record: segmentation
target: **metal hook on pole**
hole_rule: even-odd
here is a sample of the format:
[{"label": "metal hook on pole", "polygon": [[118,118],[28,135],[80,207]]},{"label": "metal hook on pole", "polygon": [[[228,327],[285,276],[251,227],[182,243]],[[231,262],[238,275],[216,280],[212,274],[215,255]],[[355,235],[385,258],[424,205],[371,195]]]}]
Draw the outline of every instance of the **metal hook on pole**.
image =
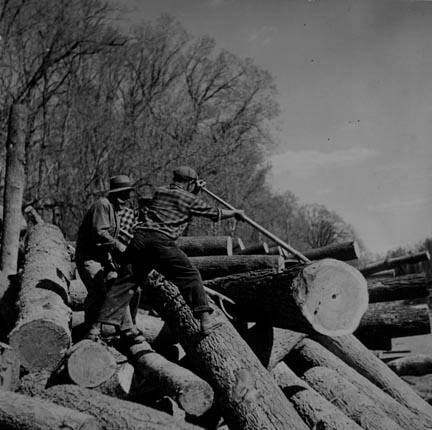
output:
[{"label": "metal hook on pole", "polygon": [[[247,216],[245,215],[242,220],[247,223],[259,231],[284,249],[289,252],[295,256],[301,261],[306,263],[310,263],[310,260],[301,253],[293,248],[289,244],[282,240]],[[207,194],[230,210],[236,210],[233,206],[209,190],[205,187],[201,187],[200,189]]]}]

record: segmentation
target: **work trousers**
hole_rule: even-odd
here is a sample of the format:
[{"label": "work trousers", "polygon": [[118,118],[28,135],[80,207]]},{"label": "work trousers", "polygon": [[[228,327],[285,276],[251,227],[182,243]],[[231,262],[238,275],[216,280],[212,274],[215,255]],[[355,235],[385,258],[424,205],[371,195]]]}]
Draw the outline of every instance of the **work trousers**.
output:
[{"label": "work trousers", "polygon": [[195,316],[199,316],[202,312],[213,312],[212,308],[208,305],[208,301],[199,272],[191,263],[185,253],[179,249],[174,240],[159,232],[147,230],[137,230],[125,252],[124,259],[132,267],[132,274],[124,273],[114,282],[107,293],[106,299],[100,313],[100,322],[120,321],[122,316],[122,310],[131,298],[136,285],[144,285],[150,271],[155,269],[176,285],[192,310]]}]

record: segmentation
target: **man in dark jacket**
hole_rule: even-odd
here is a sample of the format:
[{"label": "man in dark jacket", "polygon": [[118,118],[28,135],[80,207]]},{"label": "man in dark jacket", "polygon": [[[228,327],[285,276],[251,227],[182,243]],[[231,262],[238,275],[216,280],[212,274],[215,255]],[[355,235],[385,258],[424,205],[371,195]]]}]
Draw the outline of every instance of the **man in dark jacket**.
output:
[{"label": "man in dark jacket", "polygon": [[[204,335],[209,333],[220,324],[211,318],[212,309],[209,304],[199,272],[191,263],[186,255],[177,245],[175,241],[185,230],[192,217],[205,217],[215,221],[222,219],[234,217],[240,220],[243,218],[243,211],[237,210],[224,210],[209,205],[197,196],[201,183],[194,169],[186,166],[181,166],[173,171],[173,182],[168,186],[158,188],[145,210],[140,213],[139,223],[135,226],[133,239],[129,244],[124,256],[125,260],[132,265],[136,284],[142,284],[151,270],[155,269],[178,287],[186,301],[191,307],[195,317],[200,320],[201,329]],[[108,318],[121,320],[121,307],[129,300],[128,295],[134,284],[120,283],[114,284],[101,311]]]},{"label": "man in dark jacket", "polygon": [[[107,292],[118,275],[120,257],[126,249],[126,245],[119,239],[122,213],[128,214],[126,205],[131,196],[133,188],[129,178],[125,175],[110,177],[110,189],[107,196],[99,199],[91,206],[85,215],[79,230],[75,256],[78,272],[88,291],[84,306],[85,310],[85,319],[89,329],[88,338],[98,340],[101,334],[101,329],[108,333],[114,334],[116,328],[110,320],[103,320],[100,316],[100,310],[106,298]],[[133,323],[128,305],[119,311],[122,315],[121,327],[125,332],[133,327]]]}]

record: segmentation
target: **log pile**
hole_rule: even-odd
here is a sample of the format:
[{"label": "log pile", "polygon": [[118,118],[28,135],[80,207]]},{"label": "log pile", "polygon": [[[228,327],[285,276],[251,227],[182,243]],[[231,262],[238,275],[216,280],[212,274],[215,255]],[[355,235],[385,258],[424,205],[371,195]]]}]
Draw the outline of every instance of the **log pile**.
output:
[{"label": "log pile", "polygon": [[355,268],[328,255],[330,251],[348,259],[350,246],[317,251],[318,259],[307,265],[292,262],[291,256],[271,255],[271,246],[257,244],[246,247],[241,242],[227,237],[184,238],[179,241],[206,279],[204,286],[221,294],[217,305],[210,299],[214,318],[223,323],[206,337],[201,334],[198,323],[176,286],[155,271],[148,276],[145,309],[138,312],[137,323],[146,341],[125,350],[119,342],[108,346],[79,338],[83,321],[82,304],[87,292],[81,281],[75,278],[71,259],[61,230],[49,224],[41,224],[30,229],[18,299],[18,317],[7,344],[0,344],[2,367],[1,389],[10,392],[0,398],[0,428],[97,429],[237,429],[241,430],[374,429],[427,429],[432,427],[432,408],[395,374],[414,375],[413,367],[428,372],[432,364],[427,357],[387,365],[356,338],[368,338],[373,330],[383,337],[430,332],[427,307],[422,303],[407,303],[407,300],[426,300],[430,280],[420,275],[365,279]]}]

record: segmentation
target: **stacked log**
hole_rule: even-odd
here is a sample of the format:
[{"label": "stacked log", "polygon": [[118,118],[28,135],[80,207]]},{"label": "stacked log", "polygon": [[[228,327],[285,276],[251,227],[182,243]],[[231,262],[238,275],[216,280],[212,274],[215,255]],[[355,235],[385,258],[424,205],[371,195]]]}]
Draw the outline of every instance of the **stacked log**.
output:
[{"label": "stacked log", "polygon": [[399,375],[410,376],[421,376],[432,373],[432,357],[424,354],[417,354],[395,359],[386,363],[395,373]]},{"label": "stacked log", "polygon": [[71,334],[69,326],[71,315],[71,309],[65,304],[68,300],[68,283],[72,273],[72,267],[66,247],[66,243],[59,228],[50,224],[38,224],[31,229],[28,241],[26,258],[24,266],[18,303],[19,315],[17,323],[9,336],[10,344],[17,354],[21,363],[29,371],[44,369],[54,370],[59,364],[71,344]]},{"label": "stacked log", "polygon": [[203,256],[227,255],[229,256],[233,255],[233,240],[231,236],[181,236],[176,241],[177,245],[190,257]]}]

